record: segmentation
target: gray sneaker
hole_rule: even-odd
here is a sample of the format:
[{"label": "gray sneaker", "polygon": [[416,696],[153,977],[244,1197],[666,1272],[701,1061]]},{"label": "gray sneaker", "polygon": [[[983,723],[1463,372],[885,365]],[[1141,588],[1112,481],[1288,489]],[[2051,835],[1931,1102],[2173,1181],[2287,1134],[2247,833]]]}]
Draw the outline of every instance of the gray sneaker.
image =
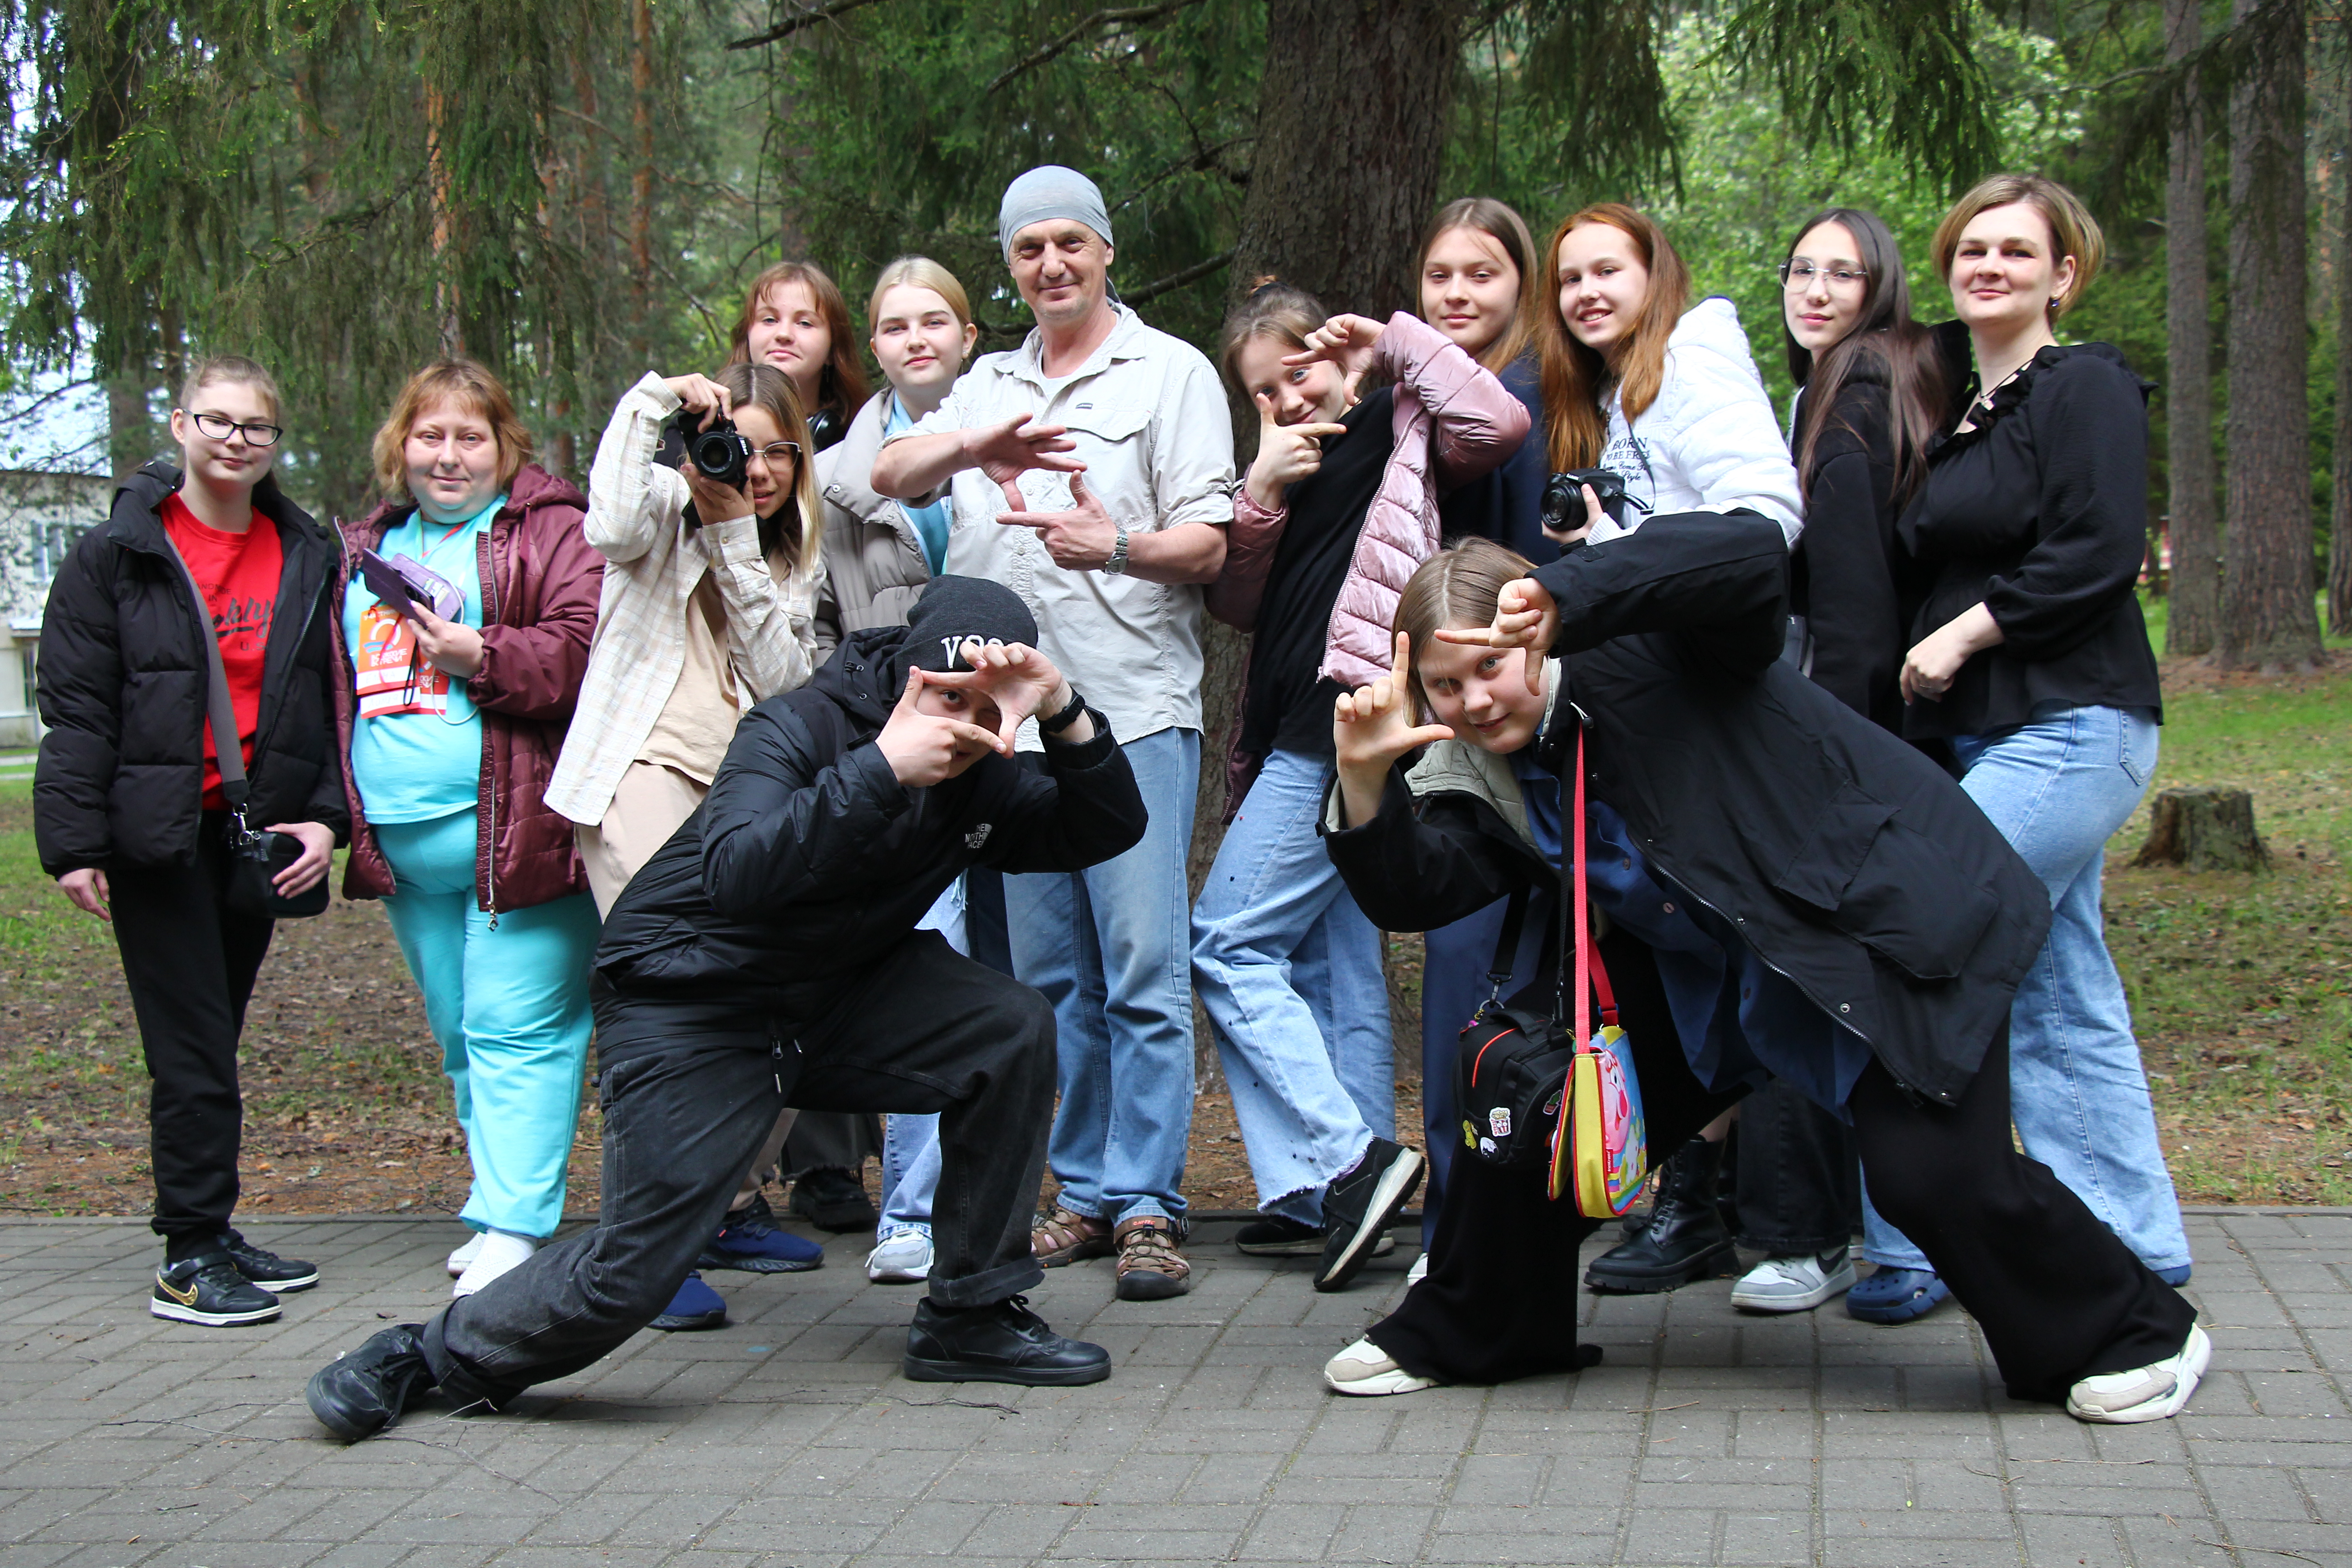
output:
[{"label": "gray sneaker", "polygon": [[1749,1311],[1780,1313],[1811,1310],[1853,1288],[1857,1278],[1849,1246],[1839,1246],[1817,1257],[1801,1254],[1769,1258],[1737,1281],[1730,1296],[1735,1307]]}]

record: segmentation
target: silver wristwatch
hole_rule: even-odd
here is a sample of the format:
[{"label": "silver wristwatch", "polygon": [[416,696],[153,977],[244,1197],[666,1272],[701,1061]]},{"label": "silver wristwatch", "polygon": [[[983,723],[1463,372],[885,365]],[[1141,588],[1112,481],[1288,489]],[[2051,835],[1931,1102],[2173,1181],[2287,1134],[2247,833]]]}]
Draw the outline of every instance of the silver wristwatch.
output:
[{"label": "silver wristwatch", "polygon": [[1129,534],[1124,522],[1115,522],[1116,534],[1115,542],[1108,558],[1100,570],[1107,574],[1125,574],[1129,564]]}]

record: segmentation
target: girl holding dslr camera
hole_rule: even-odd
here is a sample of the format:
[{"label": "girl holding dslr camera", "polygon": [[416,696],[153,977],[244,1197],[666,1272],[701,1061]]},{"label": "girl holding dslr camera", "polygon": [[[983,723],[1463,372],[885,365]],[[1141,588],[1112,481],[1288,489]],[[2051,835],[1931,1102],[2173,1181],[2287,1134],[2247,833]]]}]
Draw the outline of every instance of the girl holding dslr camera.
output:
[{"label": "girl holding dslr camera", "polygon": [[[759,700],[804,685],[815,665],[814,603],[820,575],[814,471],[800,399],[789,376],[767,364],[736,363],[711,377],[646,375],[617,405],[592,466],[585,537],[607,563],[596,628],[578,710],[548,795],[551,806],[576,824],[579,847],[600,916],[608,911],[632,877],[702,802],[742,712]],[[747,1184],[708,1255],[709,1265],[773,1272],[817,1267],[819,1250],[771,1226],[756,1184]],[[724,1322],[723,1302],[695,1277],[656,1327],[704,1327]],[[665,428],[675,423],[688,441],[688,459],[676,470],[655,460]],[[728,454],[721,421],[731,421],[740,474],[705,472]],[[773,1146],[752,1167],[756,1174],[775,1162]],[[772,1142],[780,1145],[789,1111]]]}]

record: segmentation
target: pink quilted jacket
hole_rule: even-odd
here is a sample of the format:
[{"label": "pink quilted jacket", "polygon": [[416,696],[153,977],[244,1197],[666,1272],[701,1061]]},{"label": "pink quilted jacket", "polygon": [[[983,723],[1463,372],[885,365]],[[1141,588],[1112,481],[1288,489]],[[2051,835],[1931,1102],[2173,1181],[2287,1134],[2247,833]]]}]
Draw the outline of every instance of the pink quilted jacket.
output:
[{"label": "pink quilted jacket", "polygon": [[[1394,613],[1406,581],[1440,546],[1439,495],[1484,475],[1513,456],[1529,431],[1526,405],[1455,343],[1416,317],[1402,311],[1391,317],[1375,350],[1372,372],[1394,379],[1393,449],[1363,523],[1329,623],[1319,674],[1358,687],[1389,672]],[[1237,486],[1223,574],[1205,593],[1208,611],[1238,630],[1252,631],[1287,516],[1286,509],[1265,510]],[[1234,755],[1229,762],[1229,805],[1236,804],[1258,760]]]}]

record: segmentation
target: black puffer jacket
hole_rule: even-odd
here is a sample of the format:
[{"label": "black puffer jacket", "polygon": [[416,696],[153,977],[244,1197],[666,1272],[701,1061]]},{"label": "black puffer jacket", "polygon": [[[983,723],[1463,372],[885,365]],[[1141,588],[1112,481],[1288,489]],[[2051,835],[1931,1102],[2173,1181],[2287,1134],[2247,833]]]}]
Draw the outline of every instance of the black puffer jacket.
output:
[{"label": "black puffer jacket", "polygon": [[[182,482],[179,469],[152,461],[116,489],[109,522],[82,538],[52,586],[43,625],[37,668],[38,702],[45,724],[35,779],[35,822],[40,861],[52,877],[88,868],[185,866],[194,861],[201,813],[204,737],[209,678],[210,615],[195,599],[161,521],[161,507]],[[329,691],[331,545],[310,518],[267,481],[255,491],[254,506],[277,527],[284,562],[266,653],[247,815],[253,826],[310,820],[327,825],[345,843],[350,827]]]},{"label": "black puffer jacket", "polygon": [[594,965],[602,979],[625,995],[673,997],[730,1009],[758,1006],[790,1017],[835,994],[846,978],[907,935],[957,876],[974,864],[1016,872],[1080,869],[1120,854],[1141,839],[1148,817],[1130,769],[1098,712],[1094,738],[1080,745],[1046,747],[1044,773],[991,753],[956,778],[926,789],[903,787],[874,741],[894,708],[903,670],[893,658],[910,632],[902,626],[856,630],[806,687],[762,701],[743,717],[708,798],[633,879],[606,919]]},{"label": "black puffer jacket", "polygon": [[[1566,675],[1538,742],[1538,761],[1557,773],[1572,767],[1576,709],[1587,713],[1589,792],[1621,813],[1654,868],[1719,913],[1832,1018],[1859,1035],[1900,1084],[1943,1103],[1955,1102],[1975,1073],[2051,923],[2045,889],[1970,799],[1933,763],[1782,663],[1786,550],[1779,527],[1750,512],[1654,518],[1636,532],[1574,550],[1534,574],[1558,602]],[[1384,930],[1417,930],[1453,921],[1532,881],[1536,865],[1488,803],[1457,792],[1412,799],[1400,769],[1373,822],[1336,831],[1336,799],[1324,816],[1330,856],[1366,915]]]}]

